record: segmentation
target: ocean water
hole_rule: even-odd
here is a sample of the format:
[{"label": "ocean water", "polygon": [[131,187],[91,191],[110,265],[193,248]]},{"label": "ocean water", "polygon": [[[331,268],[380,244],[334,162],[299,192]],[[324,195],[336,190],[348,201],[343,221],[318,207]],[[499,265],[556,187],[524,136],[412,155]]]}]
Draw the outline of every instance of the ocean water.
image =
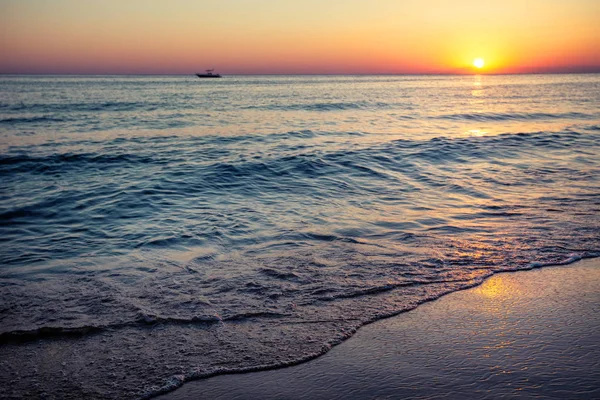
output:
[{"label": "ocean water", "polygon": [[313,358],[349,336],[364,323],[402,312],[447,293],[478,284],[495,272],[558,264],[600,255],[600,75],[454,76],[228,76],[218,80],[201,80],[191,76],[0,76],[0,381],[5,397],[92,398],[150,397],[175,388],[186,380],[222,373],[287,365]]}]

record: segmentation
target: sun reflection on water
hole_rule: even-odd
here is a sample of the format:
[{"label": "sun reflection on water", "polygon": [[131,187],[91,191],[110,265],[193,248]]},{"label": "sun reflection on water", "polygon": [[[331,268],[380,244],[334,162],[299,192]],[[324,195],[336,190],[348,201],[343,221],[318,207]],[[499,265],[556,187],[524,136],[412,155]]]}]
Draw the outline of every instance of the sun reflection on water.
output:
[{"label": "sun reflection on water", "polygon": [[471,95],[474,97],[483,97],[484,95],[484,91],[483,80],[481,75],[475,75],[474,77],[473,84],[473,88],[471,91]]},{"label": "sun reflection on water", "polygon": [[473,129],[466,132],[466,136],[481,137],[485,136],[489,133],[485,130],[479,129]]},{"label": "sun reflection on water", "polygon": [[483,284],[476,289],[479,295],[491,299],[496,299],[500,300],[508,298],[517,295],[519,291],[515,284],[508,284],[506,279],[501,279],[497,276],[491,278]]}]

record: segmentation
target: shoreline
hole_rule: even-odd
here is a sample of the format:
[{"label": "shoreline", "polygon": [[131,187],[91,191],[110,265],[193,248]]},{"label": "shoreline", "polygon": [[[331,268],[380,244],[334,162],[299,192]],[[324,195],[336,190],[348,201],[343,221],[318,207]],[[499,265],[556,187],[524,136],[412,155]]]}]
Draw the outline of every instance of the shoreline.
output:
[{"label": "shoreline", "polygon": [[[600,291],[591,281],[600,282],[600,257],[578,260],[568,264],[536,266],[528,270],[496,272],[479,284],[444,295],[433,301],[428,301],[411,310],[364,325],[349,338],[322,355],[278,368],[268,367],[248,372],[231,372],[184,382],[182,386],[165,394],[153,397],[161,399],[216,398],[239,399],[262,398],[344,398],[349,396],[408,397],[416,397],[508,396],[533,395],[551,399],[554,385],[561,384],[561,395],[578,397],[577,391],[590,390],[600,396],[600,372],[593,374],[593,366],[586,365],[600,356],[600,347],[586,339],[576,348],[586,347],[584,355],[556,341],[546,345],[558,352],[566,353],[560,360],[547,353],[527,354],[526,348],[536,346],[546,338],[576,341],[576,335],[591,332],[593,337],[600,327],[600,318],[594,318],[589,299],[598,300]],[[446,374],[466,362],[457,356],[442,356],[466,345],[465,352],[470,354],[467,344],[479,344],[476,350],[481,352],[482,334],[490,341],[494,333],[508,339],[498,350],[510,348],[509,344],[519,342],[521,353],[510,354],[510,358],[526,357],[521,363],[534,363],[525,370],[536,371],[536,365],[546,365],[546,370],[559,368],[561,361],[570,365],[571,380],[545,380],[537,390],[524,386],[513,393],[506,387],[488,387],[482,379],[470,385],[472,391],[452,392],[456,382],[442,393],[435,391],[446,381],[469,381],[469,376]],[[585,324],[585,330],[565,332],[554,324],[568,316],[564,309],[582,297],[589,296],[583,315],[575,315],[582,318],[568,321],[569,325]],[[498,331],[498,327],[490,325],[490,307],[494,304],[505,309],[495,309],[505,317],[505,328],[510,326],[512,330]],[[426,350],[423,341],[428,332],[435,332],[437,352],[414,353],[415,349]],[[411,357],[413,362],[430,363],[445,362],[446,367],[441,369],[409,366]],[[398,346],[398,332],[404,332],[401,342],[413,345],[395,349],[401,357],[388,357],[389,349]],[[492,353],[492,361],[510,363],[505,353]],[[472,359],[470,374],[475,376],[484,368]],[[528,329],[537,337],[538,343],[518,333]],[[412,384],[404,378],[402,391],[391,382],[398,386],[398,376],[409,377],[414,380]],[[468,336],[468,326],[479,326],[480,331],[477,336]],[[421,330],[421,338],[407,336],[406,328],[410,325],[412,332]],[[526,326],[533,323],[541,324],[545,318],[550,325],[542,329]],[[361,376],[372,370],[380,371],[361,383]],[[438,329],[431,331],[430,320],[436,320]],[[429,379],[419,383],[425,370]],[[584,370],[591,373],[593,379],[586,379]],[[573,373],[573,368],[580,370],[582,378]],[[473,307],[478,307],[484,313],[473,313]],[[579,367],[573,367],[569,363],[577,359]],[[541,309],[544,302],[554,308]],[[520,371],[520,379],[531,374]],[[500,379],[489,371],[488,378]],[[422,382],[438,382],[430,387]],[[443,340],[444,335],[450,335],[452,340]],[[578,290],[577,285],[587,288]],[[542,375],[548,371],[538,371]]]}]

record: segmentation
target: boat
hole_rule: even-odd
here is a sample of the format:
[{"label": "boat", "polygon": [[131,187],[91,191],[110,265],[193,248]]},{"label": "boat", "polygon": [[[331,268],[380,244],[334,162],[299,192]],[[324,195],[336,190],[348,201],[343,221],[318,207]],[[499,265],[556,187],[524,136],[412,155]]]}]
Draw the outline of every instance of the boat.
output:
[{"label": "boat", "polygon": [[209,69],[205,71],[207,72],[202,74],[200,73],[196,73],[196,76],[200,78],[221,78],[221,76],[222,75],[213,73],[214,69]]}]

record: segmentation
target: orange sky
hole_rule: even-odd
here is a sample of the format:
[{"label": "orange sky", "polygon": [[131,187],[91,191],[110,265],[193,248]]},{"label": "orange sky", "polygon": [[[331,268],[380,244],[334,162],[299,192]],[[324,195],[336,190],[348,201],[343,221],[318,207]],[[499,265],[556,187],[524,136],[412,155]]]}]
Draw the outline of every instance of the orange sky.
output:
[{"label": "orange sky", "polygon": [[315,0],[143,0],[0,0],[0,73],[163,73],[188,74],[212,67],[225,74],[244,73],[473,73],[473,58],[482,57],[487,65],[480,71],[491,73],[600,71],[600,0]]}]

